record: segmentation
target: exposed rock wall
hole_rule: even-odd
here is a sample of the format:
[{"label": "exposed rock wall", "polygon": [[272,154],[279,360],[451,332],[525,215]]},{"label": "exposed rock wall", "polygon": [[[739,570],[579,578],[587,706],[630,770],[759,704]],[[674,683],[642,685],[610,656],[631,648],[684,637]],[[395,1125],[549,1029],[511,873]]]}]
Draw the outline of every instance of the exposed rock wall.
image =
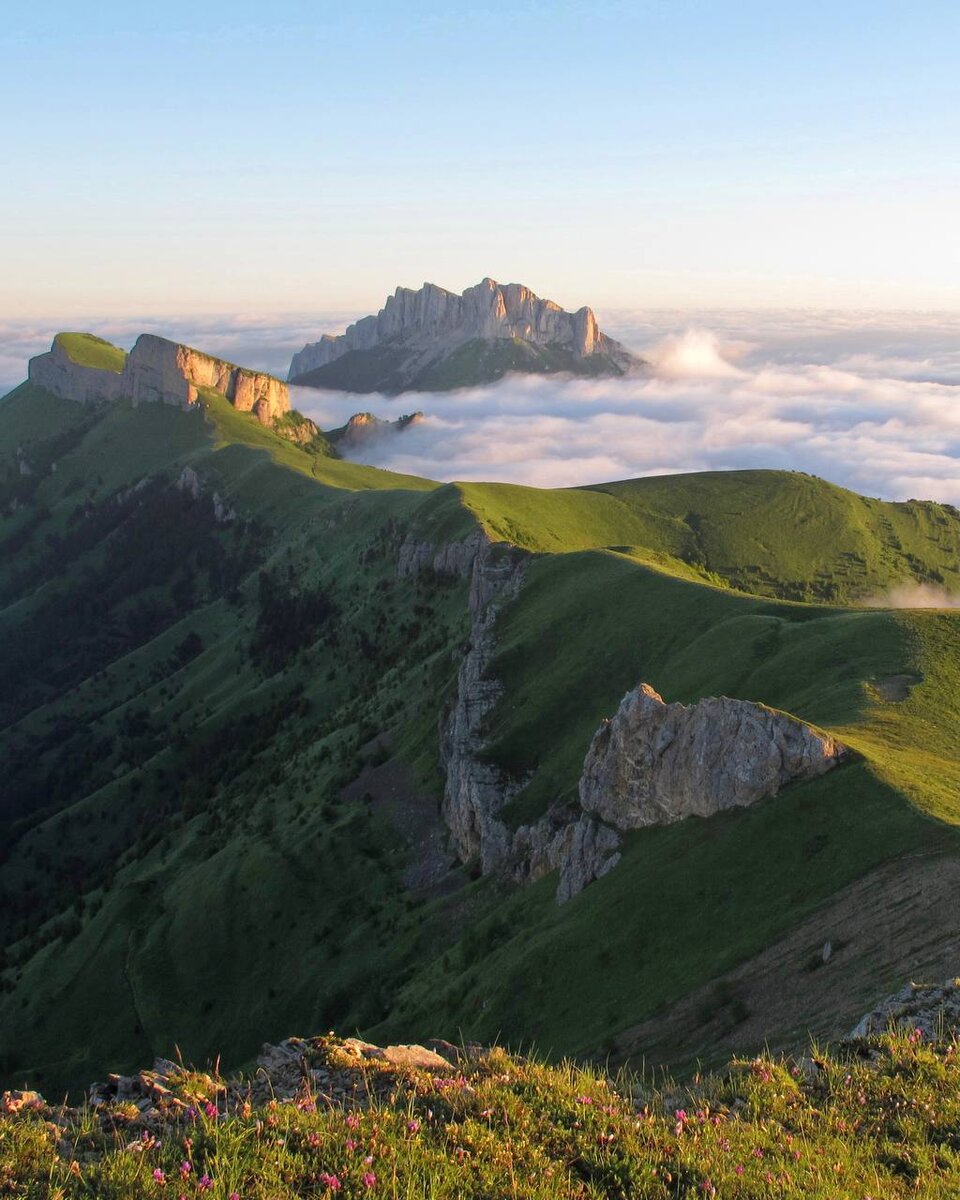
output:
[{"label": "exposed rock wall", "polygon": [[55,339],[49,352],[31,358],[28,367],[28,378],[30,382],[58,397],[82,404],[91,404],[106,400],[113,400],[123,395],[123,375],[119,372],[83,366],[74,362],[59,341]]},{"label": "exposed rock wall", "polygon": [[441,810],[455,851],[462,860],[478,859],[484,872],[501,869],[520,882],[531,882],[559,869],[558,902],[566,901],[617,863],[619,836],[593,816],[583,813],[578,807],[554,809],[539,821],[512,831],[498,814],[526,782],[508,777],[484,756],[483,723],[503,693],[502,684],[488,673],[495,650],[495,622],[500,607],[519,593],[524,577],[528,555],[512,547],[490,543],[480,530],[462,541],[439,545],[409,537],[399,546],[398,575],[406,578],[427,569],[470,579],[469,606],[471,617],[470,641],[459,667],[455,698],[441,726],[441,760],[446,778]]},{"label": "exposed rock wall", "polygon": [[586,306],[571,314],[552,301],[540,299],[531,290],[520,284],[501,285],[489,277],[458,295],[428,282],[418,290],[398,288],[377,315],[364,317],[338,336],[324,335],[319,341],[307,345],[293,357],[288,377],[293,380],[332,362],[350,351],[367,351],[383,345],[396,345],[413,349],[429,347],[445,353],[468,341],[520,338],[541,345],[561,346],[582,359],[600,353],[627,365],[632,358],[620,344],[600,333],[593,312]]},{"label": "exposed rock wall", "polygon": [[265,373],[253,372],[155,335],[145,334],[140,337],[126,359],[122,372],[85,367],[74,362],[56,340],[50,351],[30,360],[28,374],[30,381],[60,397],[82,403],[126,397],[134,403],[159,402],[187,408],[196,403],[199,387],[209,387],[223,394],[238,410],[253,413],[263,425],[269,425],[289,410],[289,390],[287,384]]},{"label": "exposed rock wall", "polygon": [[822,734],[797,719],[755,703],[726,698],[706,698],[693,705],[668,704],[646,683],[626,694],[614,717],[600,726],[587,753],[579,789],[581,807],[622,829],[670,823],[692,816],[706,816],[776,795],[785,784],[822,775],[844,758],[845,748],[828,735]]},{"label": "exposed rock wall", "polygon": [[188,407],[196,402],[199,387],[209,387],[227,397],[239,411],[252,412],[262,424],[269,425],[289,410],[289,389],[285,383],[264,373],[253,372],[154,335],[146,334],[140,336],[128,357],[123,373],[125,392],[135,403],[158,401]]},{"label": "exposed rock wall", "polygon": [[618,865],[622,832],[749,805],[777,793],[788,783],[821,775],[845,758],[845,746],[793,717],[755,703],[727,698],[707,698],[692,706],[668,704],[646,683],[626,694],[613,718],[598,728],[586,756],[579,787],[579,803],[554,805],[537,821],[512,830],[500,815],[527,781],[509,777],[485,756],[484,725],[503,692],[502,684],[491,675],[497,613],[522,587],[528,556],[515,548],[493,544],[479,531],[463,541],[440,546],[408,536],[398,548],[398,574],[405,578],[427,569],[470,579],[471,638],[460,664],[454,700],[441,726],[441,760],[446,778],[441,810],[455,851],[462,860],[478,860],[483,871],[502,870],[521,882],[531,882],[559,870],[557,901],[563,903]]}]

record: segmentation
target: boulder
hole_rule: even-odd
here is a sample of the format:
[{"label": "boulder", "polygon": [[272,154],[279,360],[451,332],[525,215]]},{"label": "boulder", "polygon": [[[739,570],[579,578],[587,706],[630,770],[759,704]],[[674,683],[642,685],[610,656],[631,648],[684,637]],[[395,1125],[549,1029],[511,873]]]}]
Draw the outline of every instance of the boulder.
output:
[{"label": "boulder", "polygon": [[820,776],[840,762],[848,752],[838,741],[791,716],[752,702],[727,698],[706,698],[693,705],[667,704],[653,688],[644,683],[626,694],[613,718],[604,722],[597,731],[586,756],[579,791],[582,808],[621,830],[675,822],[690,816],[706,817],[731,808],[747,806],[776,794],[788,783]]}]

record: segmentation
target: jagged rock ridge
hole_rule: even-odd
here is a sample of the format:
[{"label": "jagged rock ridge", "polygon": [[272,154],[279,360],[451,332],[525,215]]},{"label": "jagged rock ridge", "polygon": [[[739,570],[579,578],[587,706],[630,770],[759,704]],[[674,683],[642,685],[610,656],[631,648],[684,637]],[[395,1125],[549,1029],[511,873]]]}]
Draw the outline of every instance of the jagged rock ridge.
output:
[{"label": "jagged rock ridge", "polygon": [[[459,295],[427,282],[418,290],[398,288],[377,315],[366,316],[338,336],[325,335],[293,356],[288,379],[297,383],[362,391],[400,391],[416,387],[458,386],[458,373],[464,384],[498,377],[508,369],[619,374],[639,363],[622,345],[600,332],[593,312],[584,306],[572,314],[520,284],[502,285],[489,277]],[[511,344],[526,352],[516,359],[498,352]],[[349,357],[339,370],[324,370]],[[443,363],[449,368],[445,379]]]},{"label": "jagged rock ridge", "polygon": [[208,387],[222,394],[240,411],[253,413],[262,424],[271,425],[290,410],[288,385],[265,373],[252,371],[153,334],[142,334],[126,358],[120,371],[81,364],[72,358],[62,339],[55,338],[50,352],[31,358],[27,375],[31,382],[59,397],[81,403],[128,398],[134,403],[159,402],[188,408],[197,402],[199,388]]}]

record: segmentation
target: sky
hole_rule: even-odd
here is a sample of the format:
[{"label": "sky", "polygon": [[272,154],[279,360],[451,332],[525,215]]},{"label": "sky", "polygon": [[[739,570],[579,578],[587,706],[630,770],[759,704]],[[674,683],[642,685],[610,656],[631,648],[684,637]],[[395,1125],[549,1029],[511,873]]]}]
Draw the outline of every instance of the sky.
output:
[{"label": "sky", "polygon": [[472,4],[299,0],[168,0],[161,4],[5,0],[0,37],[0,105],[5,186],[0,191],[0,320],[86,324],[105,319],[193,316],[265,321],[273,314],[351,314],[375,311],[395,286],[433,281],[459,291],[486,275],[524,283],[569,308],[590,304],[598,310],[786,308],[960,310],[960,73],[956,69],[960,8],[953,1],[817,0],[511,0]]}]

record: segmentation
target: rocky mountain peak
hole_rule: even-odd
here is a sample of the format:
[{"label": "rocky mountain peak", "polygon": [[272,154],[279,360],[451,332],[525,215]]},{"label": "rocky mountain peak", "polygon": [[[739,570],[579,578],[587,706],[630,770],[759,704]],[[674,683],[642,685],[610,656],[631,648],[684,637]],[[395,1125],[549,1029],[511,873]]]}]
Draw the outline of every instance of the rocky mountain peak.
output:
[{"label": "rocky mountain peak", "polygon": [[[418,386],[417,379],[430,367],[472,344],[520,343],[534,350],[548,351],[554,356],[533,353],[529,367],[511,364],[508,369],[569,370],[575,373],[621,373],[638,362],[622,346],[600,332],[593,312],[585,306],[570,314],[552,300],[542,299],[522,283],[502,284],[489,277],[457,294],[427,281],[419,290],[398,287],[377,314],[360,319],[339,336],[325,335],[293,356],[289,373],[291,381],[328,387],[327,382],[309,376],[349,355],[379,356],[378,360],[393,354],[389,367],[401,386],[382,386],[382,390],[404,390],[408,386]],[[328,386],[344,386],[343,381],[334,377]],[[378,390],[361,385],[347,390]]]}]

